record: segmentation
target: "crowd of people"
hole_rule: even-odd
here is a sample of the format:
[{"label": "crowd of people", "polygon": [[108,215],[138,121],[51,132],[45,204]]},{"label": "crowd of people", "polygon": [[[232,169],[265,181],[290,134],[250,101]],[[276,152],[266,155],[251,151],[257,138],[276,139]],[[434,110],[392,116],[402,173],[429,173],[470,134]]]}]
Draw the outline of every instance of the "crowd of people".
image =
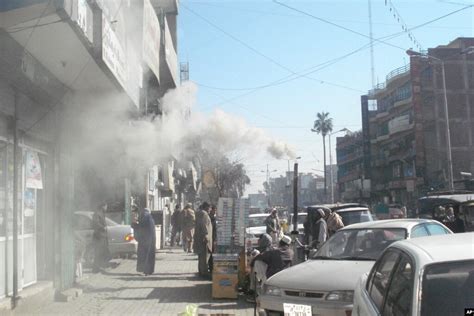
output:
[{"label": "crowd of people", "polygon": [[216,246],[216,214],[217,210],[216,206],[211,205],[207,202],[202,203],[197,211],[194,210],[192,204],[188,203],[182,211],[178,204],[171,217],[171,222],[172,228],[170,244],[172,247],[176,245],[182,245],[184,251],[188,253],[196,253],[198,256],[198,267],[199,275],[205,278],[210,278],[213,267],[213,261],[212,254],[215,250]]}]

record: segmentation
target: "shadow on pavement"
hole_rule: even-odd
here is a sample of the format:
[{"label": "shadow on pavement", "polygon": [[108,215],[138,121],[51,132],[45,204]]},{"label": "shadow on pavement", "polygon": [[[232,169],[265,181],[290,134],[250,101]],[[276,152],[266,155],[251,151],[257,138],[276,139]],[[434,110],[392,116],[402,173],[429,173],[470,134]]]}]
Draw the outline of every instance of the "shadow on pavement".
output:
[{"label": "shadow on pavement", "polygon": [[134,301],[143,300],[159,300],[160,303],[188,303],[190,304],[195,303],[208,302],[211,298],[211,288],[210,284],[197,284],[197,285],[185,287],[156,287],[145,297],[109,297],[104,299],[109,300],[130,300]]}]

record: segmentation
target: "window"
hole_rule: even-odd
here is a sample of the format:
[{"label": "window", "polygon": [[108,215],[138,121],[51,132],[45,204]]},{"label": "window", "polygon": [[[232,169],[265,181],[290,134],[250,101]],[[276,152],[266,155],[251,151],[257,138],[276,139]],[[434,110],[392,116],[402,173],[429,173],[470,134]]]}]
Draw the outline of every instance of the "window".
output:
[{"label": "window", "polygon": [[422,225],[418,225],[413,228],[411,234],[411,238],[421,237],[425,236],[429,236],[429,234],[425,227],[425,225],[421,224]]},{"label": "window", "polygon": [[410,259],[403,255],[402,256],[400,262],[393,274],[387,294],[383,314],[389,316],[402,316],[411,314],[412,300],[412,296],[414,284],[414,270]]},{"label": "window", "polygon": [[396,263],[399,257],[399,254],[393,251],[388,251],[379,259],[379,263],[376,267],[372,272],[370,278],[370,283],[369,294],[373,302],[380,312],[382,310],[384,298],[389,284],[390,277],[392,270]]},{"label": "window", "polygon": [[428,224],[427,223],[427,228],[431,236],[432,235],[441,235],[448,234],[448,232],[445,228],[438,224],[432,223]]}]

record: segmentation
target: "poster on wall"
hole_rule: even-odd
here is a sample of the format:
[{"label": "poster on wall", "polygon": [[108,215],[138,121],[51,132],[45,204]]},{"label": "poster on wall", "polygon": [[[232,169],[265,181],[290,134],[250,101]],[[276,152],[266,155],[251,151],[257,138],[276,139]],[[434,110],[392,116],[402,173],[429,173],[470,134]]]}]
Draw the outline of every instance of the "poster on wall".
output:
[{"label": "poster on wall", "polygon": [[26,188],[24,194],[24,215],[25,217],[29,217],[34,216],[36,208],[36,197],[35,190],[30,188]]},{"label": "poster on wall", "polygon": [[43,189],[43,185],[41,167],[39,157],[37,153],[30,151],[26,151],[26,155],[25,176],[25,186],[28,188],[39,189]]}]

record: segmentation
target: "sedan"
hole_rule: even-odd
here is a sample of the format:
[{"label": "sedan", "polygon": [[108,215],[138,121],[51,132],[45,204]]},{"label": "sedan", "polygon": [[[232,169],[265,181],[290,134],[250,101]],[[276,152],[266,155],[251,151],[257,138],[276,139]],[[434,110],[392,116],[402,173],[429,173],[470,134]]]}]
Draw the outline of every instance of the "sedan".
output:
[{"label": "sedan", "polygon": [[346,226],[334,234],[315,254],[310,260],[277,273],[266,281],[264,285],[263,295],[259,297],[260,307],[266,311],[267,315],[283,315],[284,307],[300,310],[311,310],[312,315],[350,315],[352,309],[354,289],[360,276],[371,269],[375,261],[385,248],[395,241],[416,237],[439,234],[453,234],[450,230],[440,223],[432,220],[418,219],[398,219],[396,220],[389,220],[365,222]]},{"label": "sedan", "polygon": [[[115,256],[136,254],[137,250],[137,241],[134,239],[133,230],[130,225],[121,225],[106,217],[108,248],[110,256],[115,257]],[[86,211],[79,211],[74,213],[74,227],[75,231],[87,245],[85,257],[88,262],[93,254],[93,237],[92,220],[94,212]]]},{"label": "sedan", "polygon": [[468,315],[466,309],[474,309],[474,232],[445,236],[427,237],[398,242],[388,247],[375,263],[370,273],[363,274],[355,290],[353,314],[359,316],[385,315],[418,316],[441,315],[445,316]]}]

